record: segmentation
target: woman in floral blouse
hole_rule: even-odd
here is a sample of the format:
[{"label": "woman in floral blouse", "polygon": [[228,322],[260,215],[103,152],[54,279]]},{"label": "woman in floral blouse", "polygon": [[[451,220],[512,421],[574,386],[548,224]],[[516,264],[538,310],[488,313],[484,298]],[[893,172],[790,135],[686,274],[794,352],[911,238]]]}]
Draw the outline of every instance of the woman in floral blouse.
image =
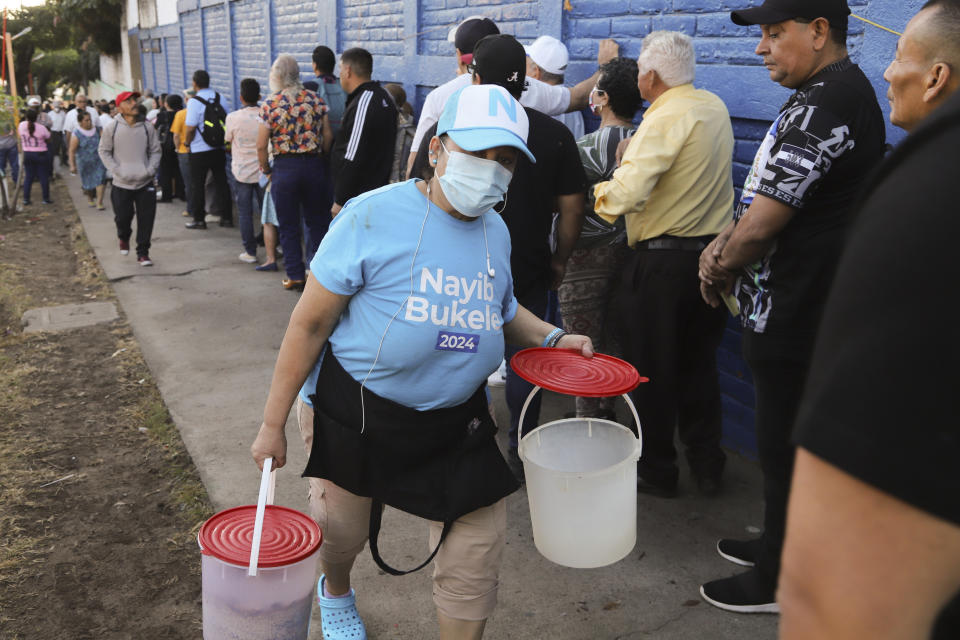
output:
[{"label": "woman in floral blouse", "polygon": [[[263,173],[269,175],[272,182],[271,192],[279,224],[278,228],[287,277],[282,281],[285,289],[302,290],[305,283],[305,267],[301,247],[301,228],[306,225],[306,263],[310,261],[329,225],[332,200],[321,155],[329,151],[333,138],[324,101],[315,92],[302,88],[298,63],[292,55],[280,54],[272,65],[269,77],[270,88],[274,93],[265,99],[260,110],[260,131],[257,143],[258,158]],[[268,144],[272,146],[273,166],[268,165]]]}]

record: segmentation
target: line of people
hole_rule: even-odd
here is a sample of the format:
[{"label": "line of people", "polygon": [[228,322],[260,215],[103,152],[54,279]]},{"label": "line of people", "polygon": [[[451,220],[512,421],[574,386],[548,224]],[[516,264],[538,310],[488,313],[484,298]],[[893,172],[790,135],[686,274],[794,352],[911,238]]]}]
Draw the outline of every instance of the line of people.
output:
[{"label": "line of people", "polygon": [[[285,462],[283,426],[295,402],[309,461],[311,511],[325,529],[319,592],[325,637],[365,637],[349,576],[377,507],[401,476],[364,475],[369,460],[385,461],[384,451],[404,451],[416,460],[402,474],[432,469],[452,451],[401,445],[385,423],[392,414],[409,428],[463,420],[488,439],[484,381],[503,357],[526,345],[559,346],[619,353],[652,381],[632,392],[645,434],[638,489],[662,497],[678,496],[680,472],[674,441],[679,436],[697,490],[710,497],[722,493],[725,460],[715,356],[730,309],[744,325],[743,351],[754,378],[759,456],[764,478],[764,532],[758,540],[719,540],[717,553],[748,571],[701,586],[706,602],[737,613],[784,611],[784,637],[902,637],[934,628],[934,618],[960,586],[960,537],[948,466],[926,469],[924,455],[941,461],[957,453],[955,424],[930,388],[946,394],[955,376],[939,375],[917,355],[951,330],[902,340],[902,322],[930,302],[922,296],[950,270],[912,280],[910,270],[889,259],[879,266],[862,237],[898,244],[886,226],[907,214],[868,194],[891,189],[871,177],[885,159],[885,125],[873,88],[846,50],[849,9],[845,0],[765,0],[761,6],[731,12],[733,22],[762,29],[757,51],[772,81],[793,91],[764,137],[739,198],[732,183],[733,133],[729,112],[717,95],[695,87],[695,40],[681,33],[658,31],[645,36],[638,61],[621,58],[613,40],[599,42],[596,73],[573,87],[562,86],[567,54],[559,40],[539,39],[527,49],[485,17],[469,18],[452,31],[458,75],[428,94],[409,147],[399,141],[399,101],[372,79],[373,56],[359,47],[343,52],[337,79],[333,52],[321,45],[314,53],[315,84],[306,87],[294,57],[281,54],[270,67],[270,94],[262,101],[256,80],[241,81],[242,108],[226,116],[204,70],[194,74],[195,93],[169,126],[187,161],[188,229],[206,229],[203,184],[210,173],[220,200],[230,202],[225,145],[230,142],[244,262],[256,262],[252,215],[261,210],[268,256],[259,269],[278,268],[272,241],[283,247],[284,288],[304,291],[287,329],[253,456]],[[479,638],[495,604],[505,527],[503,499],[515,486],[495,462],[497,489],[464,498],[473,510],[420,514],[434,522],[430,546],[438,548],[434,593],[443,638]],[[912,163],[923,162],[925,180],[956,164],[948,152],[934,163],[929,154],[943,144],[923,124],[958,88],[960,6],[956,0],[929,0],[907,27],[888,72],[893,124],[927,134],[882,165],[891,179],[920,181]],[[139,256],[148,258],[154,173],[161,163],[160,142],[151,124],[137,121],[135,94],[118,96],[119,116],[103,131],[99,154],[114,176],[113,202],[123,251],[136,208]],[[445,268],[457,282],[478,282],[477,313],[494,309],[496,321],[482,330],[458,325],[445,289],[428,285]],[[520,408],[531,387],[507,369],[506,394],[511,416],[507,468],[521,476],[516,448]],[[907,558],[883,558],[882,542],[900,545],[936,564],[937,584],[907,569]],[[925,228],[950,228],[942,198],[929,189],[913,196],[922,203]],[[559,120],[586,107],[600,118],[600,129],[575,139],[576,120]],[[900,391],[876,379],[892,364],[918,372]],[[887,611],[891,592],[907,604],[902,636],[894,636]],[[578,398],[577,415],[610,417],[615,408],[608,402]],[[870,386],[927,399],[924,405],[882,402]],[[871,505],[882,502],[884,535],[864,529]],[[921,416],[912,447],[898,448],[897,430]],[[903,230],[905,249],[920,264],[923,242]],[[856,616],[844,616],[844,589],[857,590]],[[934,637],[952,637],[958,627],[948,615],[940,621]],[[392,185],[398,151],[412,181]],[[479,348],[440,348],[453,333]],[[554,327],[550,292],[556,291],[563,328]],[[941,110],[937,126],[955,133],[955,120]],[[524,433],[537,425],[539,408],[532,404]],[[638,128],[633,121],[642,102],[649,103]],[[449,478],[431,476],[427,492]],[[342,403],[355,394],[371,405]],[[869,268],[884,276],[877,290]],[[229,207],[219,220],[232,225]]]}]

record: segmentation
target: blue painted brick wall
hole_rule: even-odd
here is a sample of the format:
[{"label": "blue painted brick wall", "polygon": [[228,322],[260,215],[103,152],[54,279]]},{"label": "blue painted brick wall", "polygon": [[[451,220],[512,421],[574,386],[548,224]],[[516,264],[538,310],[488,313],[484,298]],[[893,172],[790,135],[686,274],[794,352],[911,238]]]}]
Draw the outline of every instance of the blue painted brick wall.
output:
[{"label": "blue painted brick wall", "polygon": [[[272,24],[273,33],[272,37],[273,53],[271,60],[281,53],[286,53],[295,56],[301,66],[303,79],[312,78],[312,52],[317,43],[319,35],[318,18],[318,0],[273,0],[274,14]],[[324,0],[331,3],[337,0]]]},{"label": "blue painted brick wall", "polygon": [[183,48],[185,61],[185,80],[189,86],[193,72],[204,67],[203,51],[200,12],[196,10],[180,14],[180,20],[182,27]]},{"label": "blue painted brick wall", "polygon": [[404,17],[402,0],[342,0],[339,18],[340,43],[343,50],[353,47],[364,47],[374,56],[398,56],[403,54]]},{"label": "blue painted brick wall", "polygon": [[453,56],[454,52],[454,44],[447,42],[447,36],[451,27],[469,15],[482,15],[488,17],[496,22],[502,33],[515,35],[518,39],[531,41],[539,35],[537,26],[539,5],[535,2],[498,2],[494,0],[420,0],[421,11],[420,16],[418,51],[424,55]]},{"label": "blue painted brick wall", "polygon": [[234,109],[237,103],[234,97],[234,78],[232,72],[229,27],[226,18],[226,13],[223,5],[219,4],[203,9],[203,28],[205,41],[206,59],[206,69],[210,76],[210,87],[221,95],[222,103],[227,111]]},{"label": "blue painted brick wall", "polygon": [[180,47],[180,42],[178,37],[168,37],[164,39],[164,49],[167,59],[170,85],[168,89],[169,92],[178,92],[187,87],[183,75],[183,65]]},{"label": "blue painted brick wall", "polygon": [[141,62],[143,74],[143,82],[144,88],[149,88],[153,89],[156,85],[153,69],[153,60],[154,54],[148,53],[143,53],[142,55]]},{"label": "blue painted brick wall", "polygon": [[154,56],[156,78],[153,87],[159,95],[160,92],[169,92],[169,86],[167,74],[167,63],[165,47],[165,43],[161,43],[161,53]]},{"label": "blue painted brick wall", "polygon": [[246,77],[253,77],[261,83],[261,95],[269,94],[268,73],[272,61],[267,46],[267,33],[268,25],[264,19],[265,15],[262,3],[258,0],[243,0],[231,4],[234,35],[234,54],[236,69],[236,85],[239,89],[239,80]]}]

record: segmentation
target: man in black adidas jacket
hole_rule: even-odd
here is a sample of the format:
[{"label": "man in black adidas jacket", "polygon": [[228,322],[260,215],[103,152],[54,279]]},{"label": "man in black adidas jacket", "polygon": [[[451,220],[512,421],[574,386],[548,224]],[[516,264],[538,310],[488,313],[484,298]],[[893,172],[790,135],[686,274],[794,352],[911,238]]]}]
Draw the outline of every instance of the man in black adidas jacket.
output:
[{"label": "man in black adidas jacket", "polygon": [[342,53],[340,82],[347,94],[347,104],[341,127],[335,138],[331,154],[331,166],[334,178],[334,203],[330,211],[335,216],[350,198],[388,184],[392,165],[397,122],[397,109],[391,97],[380,85],[371,80],[373,61],[371,54],[362,48],[352,48]]}]

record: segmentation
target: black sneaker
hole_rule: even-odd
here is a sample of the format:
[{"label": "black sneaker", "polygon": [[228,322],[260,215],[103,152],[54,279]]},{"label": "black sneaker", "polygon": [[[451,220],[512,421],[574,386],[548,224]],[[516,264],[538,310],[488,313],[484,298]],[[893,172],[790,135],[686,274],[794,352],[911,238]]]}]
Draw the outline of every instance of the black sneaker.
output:
[{"label": "black sneaker", "polygon": [[193,221],[185,223],[185,228],[190,229],[202,230],[206,230],[207,226],[206,222],[201,220],[202,221]]},{"label": "black sneaker", "polygon": [[224,219],[222,216],[219,222],[219,227],[233,228],[234,226],[234,222],[230,219]]},{"label": "black sneaker", "polygon": [[722,539],[718,540],[716,547],[719,555],[729,561],[742,566],[751,567],[755,566],[757,557],[759,556],[761,544],[761,539],[757,538],[752,540],[744,540]]},{"label": "black sneaker", "polygon": [[700,593],[703,599],[713,606],[729,611],[741,613],[779,613],[780,609],[775,597],[775,587],[766,586],[761,578],[758,570],[754,568],[744,573],[727,578],[709,582],[701,586]]}]

